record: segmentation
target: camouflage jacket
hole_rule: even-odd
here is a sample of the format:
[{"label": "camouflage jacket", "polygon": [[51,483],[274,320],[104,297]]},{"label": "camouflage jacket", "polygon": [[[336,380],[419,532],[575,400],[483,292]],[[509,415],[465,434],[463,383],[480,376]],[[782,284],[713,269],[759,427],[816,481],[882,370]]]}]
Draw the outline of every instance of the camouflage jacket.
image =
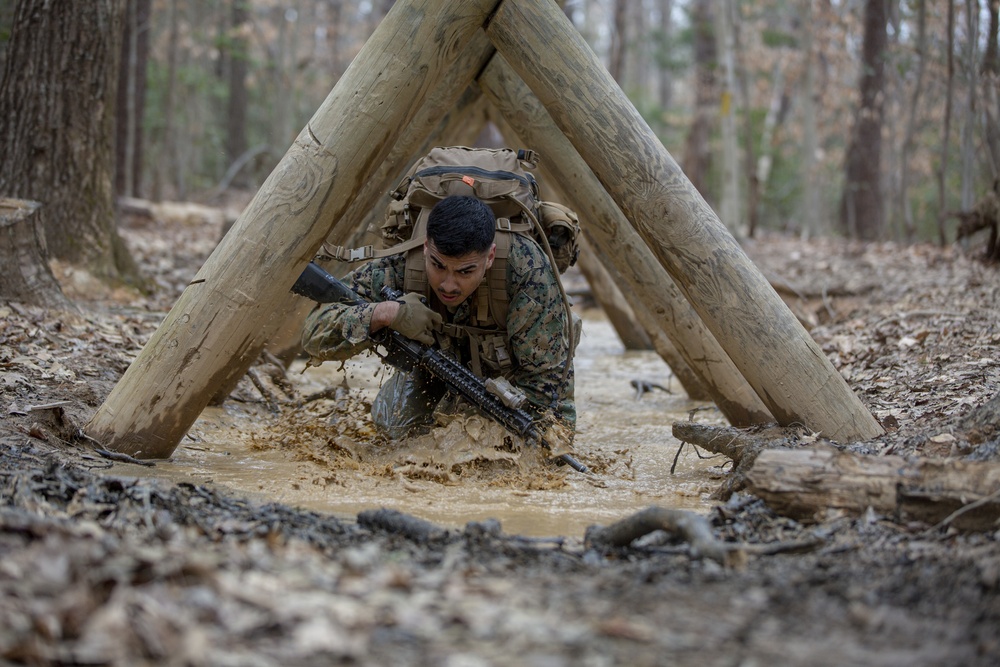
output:
[{"label": "camouflage jacket", "polygon": [[[513,366],[507,378],[525,393],[531,406],[530,411],[536,415],[550,408],[569,426],[575,426],[574,377],[571,359],[569,373],[564,387],[562,377],[569,350],[563,334],[566,315],[556,276],[541,248],[531,240],[514,235],[506,267],[508,303],[507,334]],[[317,308],[306,318],[302,340],[304,349],[314,361],[345,360],[371,347],[368,335],[374,303],[352,306],[328,304]],[[347,276],[343,281],[368,302],[382,301],[379,293],[384,285],[401,291],[404,278],[405,256],[401,254],[371,261]],[[471,317],[470,298],[447,315],[448,323],[466,325]],[[462,361],[469,362],[468,341],[452,340],[452,348],[459,350]]]}]

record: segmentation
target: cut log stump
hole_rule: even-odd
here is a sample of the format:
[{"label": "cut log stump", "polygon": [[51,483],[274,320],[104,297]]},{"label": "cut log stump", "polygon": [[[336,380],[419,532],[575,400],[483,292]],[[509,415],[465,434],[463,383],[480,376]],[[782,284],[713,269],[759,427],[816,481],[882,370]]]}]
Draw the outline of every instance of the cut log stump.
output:
[{"label": "cut log stump", "polygon": [[0,278],[0,299],[14,301],[47,307],[67,310],[73,308],[62,291],[49,266],[42,221],[43,209],[39,203],[23,199],[0,198],[0,262],[5,268]]}]

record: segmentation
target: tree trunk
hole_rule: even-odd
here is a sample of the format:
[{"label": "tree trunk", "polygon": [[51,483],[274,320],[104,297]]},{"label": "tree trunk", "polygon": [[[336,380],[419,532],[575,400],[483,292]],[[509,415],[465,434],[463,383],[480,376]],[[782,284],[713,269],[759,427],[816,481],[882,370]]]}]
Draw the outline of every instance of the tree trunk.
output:
[{"label": "tree trunk", "polygon": [[61,290],[48,265],[42,221],[42,208],[37,202],[0,198],[0,264],[5,268],[0,273],[0,300],[68,310],[72,307]]},{"label": "tree trunk", "polygon": [[114,451],[150,458],[168,457],[215,393],[232,377],[242,375],[281,322],[276,316],[295,299],[288,292],[325,237],[345,233],[340,220],[357,192],[386,157],[450,65],[495,8],[498,0],[412,0],[398,3],[379,26],[240,217],[175,304],[159,328],[85,428],[88,435]]},{"label": "tree trunk", "polygon": [[720,211],[720,218],[733,235],[739,238],[742,234],[743,223],[740,219],[739,150],[735,119],[736,85],[734,33],[735,29],[734,4],[735,0],[725,0],[717,4],[714,16],[716,31],[716,51],[720,56],[722,76],[721,96],[718,111],[721,123],[722,157],[722,193]]},{"label": "tree trunk", "polygon": [[866,440],[884,432],[861,402],[688,180],[582,38],[555,5],[524,0],[506,0],[493,15],[486,31],[498,51],[544,104],[558,127],[564,132],[659,260],[685,293],[707,327],[781,425],[799,422],[836,440]]},{"label": "tree trunk", "polygon": [[0,172],[0,194],[43,202],[47,244],[51,256],[86,268],[101,278],[139,281],[139,273],[116,230],[113,200],[113,124],[125,0],[69,0],[59,5],[19,0],[0,90]]},{"label": "tree trunk", "polygon": [[[246,84],[249,47],[243,31],[249,20],[248,0],[232,0],[231,9],[231,20],[228,55],[229,62],[227,112],[224,121],[225,128],[227,161],[230,165],[241,159],[247,151],[247,120],[246,111],[249,103]],[[231,183],[237,187],[245,187],[250,185],[246,170],[240,169],[236,173]]]},{"label": "tree trunk", "polygon": [[981,80],[982,100],[985,122],[986,145],[991,159],[992,171],[994,179],[1000,178],[1000,0],[988,1],[990,20],[987,45],[983,60]]},{"label": "tree trunk", "polygon": [[137,0],[127,4],[124,36],[119,71],[115,131],[115,192],[117,196],[140,197],[142,193],[144,134],[143,122],[144,118],[149,45],[151,0]]},{"label": "tree trunk", "polygon": [[961,205],[962,209],[971,207],[975,200],[975,170],[977,158],[978,146],[974,146],[974,136],[978,122],[978,75],[979,65],[978,61],[979,19],[980,4],[978,0],[966,0],[966,26],[965,63],[967,80],[966,91],[967,99],[961,133]]},{"label": "tree trunk", "polygon": [[[994,530],[1000,514],[1000,498],[996,495],[1000,484],[1000,465],[995,462],[974,462],[949,459],[929,459],[911,460],[896,456],[867,456],[854,454],[826,445],[814,445],[806,448],[764,450],[758,455],[747,475],[748,489],[781,514],[803,520],[821,519],[829,512],[843,511],[856,516],[870,508],[877,513],[901,521],[915,520],[933,524],[947,520],[957,528],[973,530]],[[967,505],[969,511],[956,512]],[[981,504],[971,507],[978,500]]]},{"label": "tree trunk", "polygon": [[673,73],[668,65],[669,61],[667,50],[671,42],[673,34],[673,24],[672,20],[673,0],[658,0],[660,21],[659,30],[660,30],[659,41],[660,56],[658,60],[659,69],[658,86],[659,107],[665,113],[670,107],[673,96]]},{"label": "tree trunk", "polygon": [[882,237],[884,229],[884,207],[882,197],[881,151],[885,88],[885,61],[887,49],[887,0],[866,0],[865,4],[860,87],[860,101],[845,162],[845,184],[841,199],[840,220],[841,228],[849,237],[864,240],[876,240]]},{"label": "tree trunk", "polygon": [[[179,19],[178,0],[169,0],[167,48],[167,67],[165,88],[163,96],[164,120],[160,141],[161,145],[159,158],[155,162],[151,199],[157,202],[162,201],[165,186],[173,176],[181,171],[177,145],[175,117],[179,30]],[[183,183],[178,177],[177,184]]]},{"label": "tree trunk", "polygon": [[927,42],[926,19],[926,0],[919,0],[917,10],[917,41],[915,51],[917,62],[916,82],[910,101],[904,138],[900,159],[900,204],[903,220],[903,238],[908,242],[912,243],[916,235],[916,228],[909,198],[910,158],[913,151],[918,123],[917,116],[920,106],[926,68],[926,48]]},{"label": "tree trunk", "polygon": [[629,39],[627,23],[629,0],[613,0],[613,25],[609,58],[608,70],[613,78],[623,86],[626,45]]},{"label": "tree trunk", "polygon": [[694,115],[686,138],[682,160],[685,173],[695,189],[710,202],[714,199],[708,189],[709,172],[711,167],[711,148],[709,142],[718,96],[715,68],[717,57],[714,40],[712,15],[713,9],[712,0],[695,0],[692,22],[695,77],[695,104]]},{"label": "tree trunk", "polygon": [[[700,380],[694,387],[704,387],[725,417],[734,425],[741,426],[773,421],[772,416],[686,299],[676,283],[633,228],[577,150],[563,134],[539,99],[517,75],[504,58],[497,56],[479,78],[480,87],[522,142],[547,157],[543,165],[581,217],[583,226],[603,263],[617,271],[623,278],[624,291],[635,304],[644,304],[655,316],[659,327]],[[684,365],[675,365],[673,357],[663,356],[680,379]]]},{"label": "tree trunk", "polygon": [[803,11],[801,26],[805,59],[802,89],[798,92],[802,108],[803,139],[801,157],[802,196],[799,203],[798,213],[803,237],[818,235],[824,226],[823,222],[826,218],[821,202],[819,183],[817,152],[819,147],[816,97],[817,93],[816,78],[818,55],[815,43],[815,32],[817,28],[813,13],[813,0],[800,0]]},{"label": "tree trunk", "polygon": [[955,0],[948,0],[947,11],[946,59],[947,65],[947,73],[945,107],[940,160],[937,173],[938,195],[938,243],[943,247],[947,241],[945,230],[948,213],[948,208],[946,192],[946,175],[948,171],[950,135],[954,92],[954,4]]}]

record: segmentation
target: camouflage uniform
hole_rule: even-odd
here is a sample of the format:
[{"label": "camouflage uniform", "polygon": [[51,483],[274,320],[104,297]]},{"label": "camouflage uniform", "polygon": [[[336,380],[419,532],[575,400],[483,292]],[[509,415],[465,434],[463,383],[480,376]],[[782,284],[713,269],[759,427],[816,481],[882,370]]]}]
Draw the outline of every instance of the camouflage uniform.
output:
[{"label": "camouflage uniform", "polygon": [[[563,334],[566,314],[556,276],[541,248],[534,241],[514,234],[506,263],[506,286],[508,298],[507,330],[508,348],[513,362],[507,378],[527,395],[529,412],[536,416],[550,409],[566,426],[575,427],[574,378],[571,360],[567,361],[568,345]],[[303,331],[303,348],[315,361],[346,360],[371,347],[368,334],[374,303],[353,306],[330,304],[319,307],[308,316]],[[373,406],[373,419],[393,437],[400,437],[412,426],[425,421],[445,392],[444,387],[420,371],[408,373],[397,370],[393,378],[383,386]],[[401,291],[404,280],[405,256],[394,255],[372,261],[348,275],[344,281],[364,299],[373,302],[382,300],[379,294],[384,285]],[[470,322],[473,296],[453,309],[441,309],[447,323],[464,325]],[[466,364],[469,359],[468,339],[446,338],[442,346]],[[561,382],[565,363],[571,364],[565,387]]]}]

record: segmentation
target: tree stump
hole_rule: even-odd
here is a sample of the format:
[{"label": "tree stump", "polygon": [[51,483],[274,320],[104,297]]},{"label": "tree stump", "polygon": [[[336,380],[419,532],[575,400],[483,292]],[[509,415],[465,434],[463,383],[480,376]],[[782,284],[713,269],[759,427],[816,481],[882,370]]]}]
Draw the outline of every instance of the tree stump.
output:
[{"label": "tree stump", "polygon": [[41,204],[29,200],[0,198],[0,262],[6,269],[0,273],[0,299],[59,309],[70,309],[71,305],[64,295],[48,264],[43,225]]}]

